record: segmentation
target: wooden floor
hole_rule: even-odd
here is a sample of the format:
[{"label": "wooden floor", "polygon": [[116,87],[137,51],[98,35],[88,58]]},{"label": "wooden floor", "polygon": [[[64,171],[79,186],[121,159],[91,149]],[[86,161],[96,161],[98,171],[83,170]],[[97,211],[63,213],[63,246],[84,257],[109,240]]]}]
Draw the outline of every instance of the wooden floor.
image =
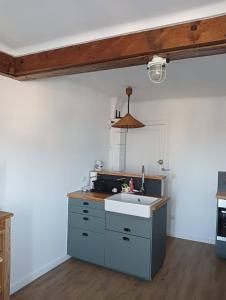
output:
[{"label": "wooden floor", "polygon": [[203,299],[208,300],[226,299],[226,260],[222,260],[215,257],[214,246],[206,244],[188,241],[180,239],[167,238],[167,255],[163,267],[151,282],[145,281],[83,262],[71,259],[32,283],[12,296],[10,300],[115,300],[157,300],[161,299],[170,300],[199,300]]}]

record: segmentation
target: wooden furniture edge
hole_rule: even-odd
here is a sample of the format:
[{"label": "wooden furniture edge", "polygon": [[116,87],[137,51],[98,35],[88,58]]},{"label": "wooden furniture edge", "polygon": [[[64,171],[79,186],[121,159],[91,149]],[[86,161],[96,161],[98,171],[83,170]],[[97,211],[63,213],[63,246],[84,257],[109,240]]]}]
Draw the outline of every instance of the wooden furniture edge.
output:
[{"label": "wooden furniture edge", "polygon": [[2,271],[1,269],[2,274],[1,289],[1,295],[2,297],[0,299],[5,300],[9,300],[10,298],[10,258],[11,238],[10,240],[11,232],[11,218],[13,214],[8,212],[0,211],[0,221],[2,228],[1,235],[2,233],[2,258],[1,262],[2,266],[1,265]]},{"label": "wooden furniture edge", "polygon": [[[79,199],[85,200],[98,201],[103,202],[106,197],[112,196],[110,194],[94,192],[88,192],[76,191],[74,192],[68,193],[67,196],[69,198],[76,199],[74,200]],[[152,207],[152,211],[154,211],[160,208],[168,202],[170,198],[168,197],[160,197],[161,200]]]},{"label": "wooden furniture edge", "polygon": [[154,211],[160,208],[167,203],[170,199],[169,197],[162,197],[161,200],[152,207],[152,211]]},{"label": "wooden furniture edge", "polygon": [[5,234],[4,243],[4,254],[5,252],[4,261],[3,275],[4,281],[4,288],[3,286],[4,294],[3,299],[5,300],[9,300],[10,298],[10,258],[11,240],[10,235],[11,237],[11,220],[10,216],[6,218],[5,219],[5,231],[4,236]]},{"label": "wooden furniture edge", "polygon": [[217,201],[218,199],[222,199],[226,200],[226,192],[222,193],[218,192],[216,195]]},{"label": "wooden furniture edge", "polygon": [[0,221],[4,220],[5,219],[13,217],[13,213],[2,211],[0,211]]},{"label": "wooden furniture edge", "polygon": [[[135,173],[118,172],[108,171],[100,171],[102,172],[97,172],[98,174],[103,175],[108,175],[117,176],[132,177],[141,178],[142,176],[141,174]],[[153,175],[154,176],[149,175],[145,175],[145,179],[147,179],[162,180],[166,179],[166,176],[164,175],[155,175],[157,176]]]},{"label": "wooden furniture edge", "polygon": [[104,201],[104,199],[112,195],[107,193],[90,192],[77,191],[69,193],[67,195],[68,198],[79,199],[85,200],[98,201]]}]

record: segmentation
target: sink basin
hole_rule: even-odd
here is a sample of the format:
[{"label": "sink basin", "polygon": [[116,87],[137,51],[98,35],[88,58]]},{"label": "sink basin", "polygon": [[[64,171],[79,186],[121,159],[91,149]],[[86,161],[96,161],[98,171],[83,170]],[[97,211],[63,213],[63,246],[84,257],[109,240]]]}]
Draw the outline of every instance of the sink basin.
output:
[{"label": "sink basin", "polygon": [[149,218],[150,218],[152,214],[152,210],[151,207],[155,204],[161,200],[158,198],[146,196],[124,193],[119,193],[114,195],[113,195],[105,199],[105,211],[113,212],[142,217]]}]

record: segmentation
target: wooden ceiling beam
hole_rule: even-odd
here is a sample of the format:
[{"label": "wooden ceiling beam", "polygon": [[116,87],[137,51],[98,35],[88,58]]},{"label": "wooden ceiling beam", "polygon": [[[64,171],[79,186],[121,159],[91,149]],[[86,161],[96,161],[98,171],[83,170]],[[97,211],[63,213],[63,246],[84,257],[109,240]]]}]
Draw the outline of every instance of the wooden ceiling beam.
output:
[{"label": "wooden ceiling beam", "polygon": [[132,66],[145,64],[156,54],[174,60],[205,56],[226,53],[226,15],[207,19],[199,20],[171,26],[138,32],[100,40],[37,53],[11,58],[11,63],[9,63],[10,59],[2,59],[0,54],[0,73],[13,75],[15,79],[24,80],[72,74],[102,70]]},{"label": "wooden ceiling beam", "polygon": [[1,52],[0,53],[0,74],[6,76],[10,77],[14,77],[15,71],[15,58],[5,53]]}]

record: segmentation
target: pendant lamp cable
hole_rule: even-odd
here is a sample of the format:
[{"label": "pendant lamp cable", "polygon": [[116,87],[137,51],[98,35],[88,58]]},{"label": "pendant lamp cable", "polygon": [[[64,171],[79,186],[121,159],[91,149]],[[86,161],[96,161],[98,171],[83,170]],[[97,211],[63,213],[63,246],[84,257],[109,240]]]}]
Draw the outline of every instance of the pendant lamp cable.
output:
[{"label": "pendant lamp cable", "polygon": [[128,95],[128,114],[130,111],[130,95]]},{"label": "pendant lamp cable", "polygon": [[126,93],[128,97],[128,113],[130,113],[130,97],[132,94],[132,87],[127,87],[126,89]]}]

